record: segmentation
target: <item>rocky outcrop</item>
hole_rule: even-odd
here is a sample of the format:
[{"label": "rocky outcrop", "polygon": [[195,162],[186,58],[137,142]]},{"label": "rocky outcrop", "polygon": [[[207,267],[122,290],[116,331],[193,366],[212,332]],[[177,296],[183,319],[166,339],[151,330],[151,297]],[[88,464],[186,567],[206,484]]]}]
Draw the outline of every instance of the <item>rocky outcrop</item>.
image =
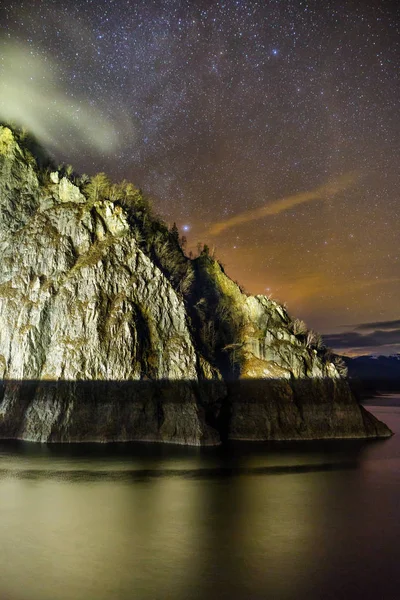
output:
[{"label": "rocky outcrop", "polygon": [[114,188],[77,185],[61,172],[41,169],[29,151],[10,128],[0,126],[0,376],[1,380],[0,437],[40,441],[113,441],[138,440],[193,444],[216,444],[223,438],[242,439],[289,439],[323,437],[371,437],[391,435],[387,428],[359,406],[332,361],[292,331],[291,320],[282,306],[262,296],[247,296],[226,276],[220,265],[205,253],[193,261],[186,258],[173,235],[143,207],[138,195],[128,208]]}]

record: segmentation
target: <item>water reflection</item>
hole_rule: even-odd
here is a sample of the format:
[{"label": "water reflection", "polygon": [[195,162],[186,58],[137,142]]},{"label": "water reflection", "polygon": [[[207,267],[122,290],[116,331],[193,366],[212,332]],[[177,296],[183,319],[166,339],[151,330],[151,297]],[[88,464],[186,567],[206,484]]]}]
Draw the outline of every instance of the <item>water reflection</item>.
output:
[{"label": "water reflection", "polygon": [[[399,435],[379,442],[324,442],[304,444],[242,445],[209,449],[156,446],[40,446],[18,443],[0,445],[0,598],[9,600],[132,599],[275,598],[326,598],[390,597],[398,578],[394,565],[400,526],[395,515],[400,488],[391,468],[400,455]],[[391,427],[400,429],[400,414],[393,409]],[[386,478],[377,464],[392,464]],[[381,575],[385,575],[386,587],[382,588]]]}]

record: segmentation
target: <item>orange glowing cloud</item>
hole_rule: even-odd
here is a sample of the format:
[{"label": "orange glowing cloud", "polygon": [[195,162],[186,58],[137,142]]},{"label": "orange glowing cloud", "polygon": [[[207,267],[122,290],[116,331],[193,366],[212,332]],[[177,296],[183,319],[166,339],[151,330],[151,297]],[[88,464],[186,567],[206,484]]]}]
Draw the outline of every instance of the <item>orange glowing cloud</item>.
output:
[{"label": "orange glowing cloud", "polygon": [[255,209],[243,212],[229,219],[213,224],[209,230],[208,234],[212,236],[217,236],[227,229],[244,224],[248,222],[269,216],[278,214],[301,204],[313,201],[325,199],[336,195],[352,186],[358,177],[356,172],[349,172],[313,190],[299,193],[277,200]]}]

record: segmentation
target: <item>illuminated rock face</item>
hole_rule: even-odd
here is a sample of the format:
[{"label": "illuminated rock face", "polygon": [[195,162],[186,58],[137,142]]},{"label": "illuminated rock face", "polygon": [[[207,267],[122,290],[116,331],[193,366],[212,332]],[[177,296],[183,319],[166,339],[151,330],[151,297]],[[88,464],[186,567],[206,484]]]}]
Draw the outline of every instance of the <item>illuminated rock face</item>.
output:
[{"label": "illuminated rock face", "polygon": [[[285,439],[319,437],[370,437],[390,435],[386,427],[360,408],[334,366],[290,331],[290,320],[284,308],[264,297],[246,297],[211,258],[204,256],[188,264],[193,273],[193,283],[183,296],[173,283],[173,276],[138,239],[124,210],[109,199],[90,201],[68,178],[51,171],[44,184],[35,162],[9,129],[0,126],[0,372],[1,385],[0,436],[37,441],[71,441],[146,440],[198,445],[219,443],[221,436],[239,439]],[[313,395],[296,387],[298,381],[319,392]],[[226,380],[240,379],[240,384],[224,383],[221,372]]]}]

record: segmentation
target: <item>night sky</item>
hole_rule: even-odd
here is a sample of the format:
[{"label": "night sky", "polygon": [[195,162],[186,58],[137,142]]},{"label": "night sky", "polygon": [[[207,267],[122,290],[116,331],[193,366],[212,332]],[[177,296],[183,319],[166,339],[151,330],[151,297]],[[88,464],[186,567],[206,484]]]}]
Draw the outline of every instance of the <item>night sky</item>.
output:
[{"label": "night sky", "polygon": [[264,293],[286,303],[291,314],[303,318],[309,326],[326,334],[327,344],[350,353],[400,353],[399,123],[400,5],[385,0],[329,1],[174,1],[36,1],[0,3],[0,119],[13,120],[33,131],[57,158],[88,174],[105,170],[116,181],[126,177],[144,190],[166,222],[176,223],[194,250],[199,241],[214,246],[229,275],[252,293]]}]

